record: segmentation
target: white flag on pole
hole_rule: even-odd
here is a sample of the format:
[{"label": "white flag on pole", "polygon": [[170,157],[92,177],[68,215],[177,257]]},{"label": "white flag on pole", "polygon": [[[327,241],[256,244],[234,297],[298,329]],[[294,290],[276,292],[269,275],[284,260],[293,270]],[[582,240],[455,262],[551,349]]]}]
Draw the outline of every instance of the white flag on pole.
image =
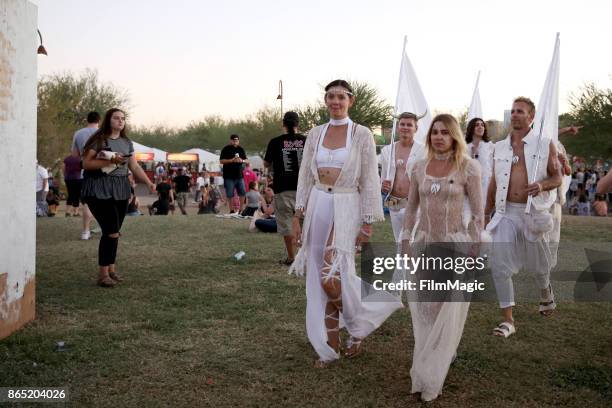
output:
[{"label": "white flag on pole", "polygon": [[473,93],[471,102],[468,110],[467,119],[468,124],[472,119],[476,118],[480,118],[484,120],[482,110],[481,100],[479,90],[479,85],[480,71],[478,71],[475,87]]},{"label": "white flag on pole", "polygon": [[[558,89],[560,65],[560,36],[557,32],[552,59],[547,74],[543,89],[537,107],[535,119],[533,125],[533,130],[534,134],[538,135],[538,148],[537,155],[539,155],[540,143],[543,138],[554,141],[555,146],[558,140]],[[556,196],[556,189],[548,192],[544,192],[535,197],[538,207],[543,208],[548,208],[553,203]],[[538,172],[539,160],[535,160],[532,175],[532,179],[528,182],[533,183]],[[534,205],[534,198],[529,195],[525,212],[529,214],[532,203]]]},{"label": "white flag on pole", "polygon": [[427,131],[431,123],[432,117],[426,100],[424,96],[415,71],[406,53],[406,37],[405,37],[399,76],[397,96],[396,97],[395,112],[396,116],[404,112],[411,112],[419,116],[426,114],[423,118],[419,120],[418,126],[418,130],[415,136],[415,140],[421,143],[425,143],[425,139]]},{"label": "white flag on pole", "polygon": [[558,139],[558,94],[560,66],[560,36],[557,32],[553,56],[547,74],[545,82],[537,107],[533,128],[534,133],[539,135],[541,133],[543,137],[551,139],[556,143]]}]

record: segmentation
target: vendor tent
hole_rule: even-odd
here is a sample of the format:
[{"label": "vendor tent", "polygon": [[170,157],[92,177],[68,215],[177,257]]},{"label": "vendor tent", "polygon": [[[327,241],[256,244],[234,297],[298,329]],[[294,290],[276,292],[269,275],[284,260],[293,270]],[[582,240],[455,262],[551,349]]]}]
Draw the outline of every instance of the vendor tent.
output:
[{"label": "vendor tent", "polygon": [[221,168],[219,160],[219,155],[215,154],[203,149],[197,148],[193,148],[182,152],[185,153],[198,153],[200,165],[198,170],[202,170],[202,164],[206,165],[206,170],[209,171],[217,172],[221,171]]}]

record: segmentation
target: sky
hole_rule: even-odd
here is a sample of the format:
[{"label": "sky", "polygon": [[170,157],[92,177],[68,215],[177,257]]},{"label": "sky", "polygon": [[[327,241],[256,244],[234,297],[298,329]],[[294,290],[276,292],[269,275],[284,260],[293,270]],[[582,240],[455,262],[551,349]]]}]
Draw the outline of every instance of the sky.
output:
[{"label": "sky", "polygon": [[38,56],[38,76],[69,71],[78,75],[88,68],[97,70],[100,79],[127,91],[131,102],[130,121],[136,125],[163,125],[181,127],[210,115],[232,118],[244,117],[266,106],[280,108],[277,98],[279,80],[283,81],[284,109],[317,102],[322,98],[322,86],[336,78],[364,81],[372,85],[391,103],[395,101],[403,40],[407,36],[407,51],[431,110],[459,114],[469,105],[477,73],[481,70],[480,91],[485,119],[503,120],[503,113],[518,94],[531,97],[537,104],[552,55],[556,32],[561,32],[560,113],[569,110],[568,96],[589,81],[606,88],[612,87],[612,53],[608,51],[612,36],[612,2],[595,0],[569,1],[532,0],[496,1],[465,0],[461,1],[321,0],[234,0],[230,2],[199,0],[29,0],[38,6],[38,24],[49,56]]}]

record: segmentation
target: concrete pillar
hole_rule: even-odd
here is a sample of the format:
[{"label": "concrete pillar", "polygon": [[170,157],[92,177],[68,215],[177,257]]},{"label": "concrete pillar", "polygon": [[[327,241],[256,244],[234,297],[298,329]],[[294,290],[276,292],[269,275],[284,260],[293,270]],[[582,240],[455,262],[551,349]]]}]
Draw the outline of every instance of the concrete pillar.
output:
[{"label": "concrete pillar", "polygon": [[7,336],[35,317],[35,252],[36,238],[35,193],[37,106],[37,7],[27,0],[0,0],[0,174],[2,178],[0,193],[0,339]]}]

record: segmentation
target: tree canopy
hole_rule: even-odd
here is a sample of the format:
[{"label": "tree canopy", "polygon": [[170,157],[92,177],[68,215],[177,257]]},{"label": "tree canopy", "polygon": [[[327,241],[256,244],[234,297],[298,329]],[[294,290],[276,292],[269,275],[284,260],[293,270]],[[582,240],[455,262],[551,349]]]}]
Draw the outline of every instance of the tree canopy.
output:
[{"label": "tree canopy", "polygon": [[583,126],[578,136],[561,136],[561,140],[569,153],[591,159],[612,159],[612,89],[601,89],[592,83],[587,83],[576,93],[571,94],[569,100],[571,108],[570,112],[560,117],[560,126],[574,125]]}]

